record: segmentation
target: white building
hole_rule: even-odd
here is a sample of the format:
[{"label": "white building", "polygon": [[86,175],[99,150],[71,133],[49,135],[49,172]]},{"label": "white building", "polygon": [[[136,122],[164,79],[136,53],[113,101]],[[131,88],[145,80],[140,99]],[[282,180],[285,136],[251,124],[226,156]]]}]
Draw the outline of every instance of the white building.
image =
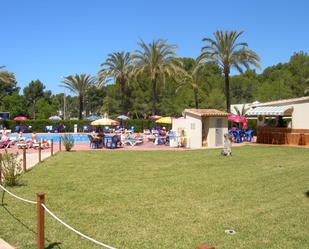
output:
[{"label": "white building", "polygon": [[253,108],[247,112],[247,116],[257,116],[255,117],[261,116],[264,120],[266,116],[267,117],[276,116],[291,117],[291,127],[289,128],[296,129],[309,129],[309,96],[305,97],[280,100],[274,101],[254,104],[250,107]]},{"label": "white building", "polygon": [[213,109],[185,109],[183,113],[183,118],[173,119],[172,130],[180,134],[181,134],[183,130],[185,134],[188,138],[188,147],[192,148],[213,147],[218,147],[223,145],[223,138],[224,134],[228,132],[228,121],[227,117],[229,114],[225,112]]}]

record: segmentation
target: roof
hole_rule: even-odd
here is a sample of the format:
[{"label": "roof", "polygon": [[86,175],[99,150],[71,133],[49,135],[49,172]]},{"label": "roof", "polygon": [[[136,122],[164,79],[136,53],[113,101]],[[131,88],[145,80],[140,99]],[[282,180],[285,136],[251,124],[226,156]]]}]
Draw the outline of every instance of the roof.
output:
[{"label": "roof", "polygon": [[292,106],[282,105],[284,106],[259,106],[255,108],[248,111],[247,114],[249,116],[257,116],[261,115],[266,116],[289,116],[292,114],[293,108]]},{"label": "roof", "polygon": [[216,116],[214,117],[221,116],[226,116],[230,115],[229,113],[215,109],[185,109],[184,112],[185,113],[193,114],[201,117],[208,116],[206,117]]},{"label": "roof", "polygon": [[297,103],[302,102],[309,102],[309,96],[305,96],[307,97],[304,97],[288,99],[279,100],[267,102],[255,104],[251,105],[254,106],[263,106],[278,105],[276,106],[281,105],[285,105]]}]

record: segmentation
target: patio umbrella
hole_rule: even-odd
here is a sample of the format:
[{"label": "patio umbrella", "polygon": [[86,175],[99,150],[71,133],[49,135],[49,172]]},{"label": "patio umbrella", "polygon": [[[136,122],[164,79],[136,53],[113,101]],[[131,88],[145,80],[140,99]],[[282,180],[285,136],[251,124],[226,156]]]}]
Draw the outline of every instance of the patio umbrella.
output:
[{"label": "patio umbrella", "polygon": [[150,119],[154,121],[159,119],[162,117],[158,115],[153,115],[149,117],[151,118]]},{"label": "patio umbrella", "polygon": [[91,121],[99,119],[99,117],[95,115],[91,115],[85,118],[88,120],[93,120]]},{"label": "patio umbrella", "polygon": [[130,119],[128,116],[124,115],[120,115],[116,118],[122,120],[126,120]]},{"label": "patio umbrella", "polygon": [[57,116],[52,116],[47,119],[51,120],[61,120],[61,117]]},{"label": "patio umbrella", "polygon": [[173,118],[174,117],[162,117],[155,121],[156,123],[171,124],[172,124]]},{"label": "patio umbrella", "polygon": [[16,121],[22,121],[27,120],[27,117],[22,116],[18,116],[13,119]]},{"label": "patio umbrella", "polygon": [[114,126],[119,125],[119,122],[108,118],[106,117],[99,119],[91,122],[91,125],[97,126],[102,125],[102,126],[105,125],[112,125]]},{"label": "patio umbrella", "polygon": [[228,118],[228,120],[234,122],[239,123],[243,123],[247,122],[247,119],[244,117],[237,115],[229,115]]}]

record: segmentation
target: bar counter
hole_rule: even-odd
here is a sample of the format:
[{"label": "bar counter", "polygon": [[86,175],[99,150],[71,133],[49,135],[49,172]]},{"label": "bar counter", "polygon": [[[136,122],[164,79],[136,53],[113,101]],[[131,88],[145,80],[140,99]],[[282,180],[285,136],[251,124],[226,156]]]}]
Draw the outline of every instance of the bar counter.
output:
[{"label": "bar counter", "polygon": [[309,146],[309,129],[298,129],[286,128],[264,127],[258,127],[257,130],[257,143],[270,144],[278,144],[297,145],[301,145],[305,146],[305,145]]}]

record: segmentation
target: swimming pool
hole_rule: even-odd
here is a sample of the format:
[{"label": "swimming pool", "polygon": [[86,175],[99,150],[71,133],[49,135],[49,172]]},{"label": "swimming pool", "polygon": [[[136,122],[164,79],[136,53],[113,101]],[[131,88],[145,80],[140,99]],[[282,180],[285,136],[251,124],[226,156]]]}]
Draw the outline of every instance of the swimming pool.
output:
[{"label": "swimming pool", "polygon": [[[53,139],[54,142],[58,143],[59,141],[59,137],[63,136],[65,134],[51,133],[37,133],[37,140],[39,141],[45,139],[49,140]],[[76,134],[72,133],[69,135],[72,135],[74,139],[75,142],[89,142],[89,139],[87,134]],[[31,139],[31,133],[29,134],[27,133],[22,135],[26,139]],[[13,133],[8,136],[11,138],[15,138],[19,135],[17,133]]]}]

